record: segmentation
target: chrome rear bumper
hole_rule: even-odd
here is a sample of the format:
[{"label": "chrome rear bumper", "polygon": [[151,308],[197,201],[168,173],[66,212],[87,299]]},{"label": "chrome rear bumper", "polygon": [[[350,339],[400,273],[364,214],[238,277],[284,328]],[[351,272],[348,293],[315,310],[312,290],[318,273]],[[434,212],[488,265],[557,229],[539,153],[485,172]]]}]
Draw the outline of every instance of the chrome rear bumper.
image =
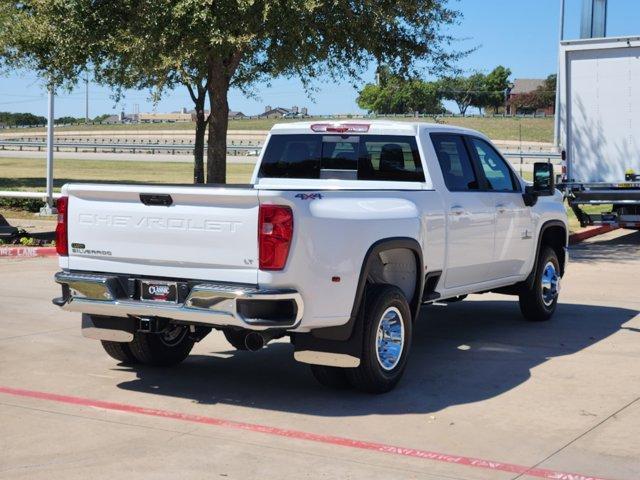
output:
[{"label": "chrome rear bumper", "polygon": [[[182,303],[168,303],[138,300],[124,295],[117,276],[66,272],[58,272],[55,276],[55,281],[63,286],[63,297],[53,301],[65,311],[115,317],[161,317],[180,322],[220,327],[237,327],[258,330],[273,328],[295,328],[303,317],[303,302],[300,294],[292,290],[275,290],[261,289],[250,286],[239,286],[204,282],[194,285]],[[284,314],[282,318],[251,318],[251,312],[260,311],[266,307],[271,312],[284,305]]]}]

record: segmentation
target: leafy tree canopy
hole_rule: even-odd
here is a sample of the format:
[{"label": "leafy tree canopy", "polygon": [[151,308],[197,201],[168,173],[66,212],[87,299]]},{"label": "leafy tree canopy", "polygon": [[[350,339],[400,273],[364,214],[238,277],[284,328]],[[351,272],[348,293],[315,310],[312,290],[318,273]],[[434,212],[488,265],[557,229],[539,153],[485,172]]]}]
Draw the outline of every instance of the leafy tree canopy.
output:
[{"label": "leafy tree canopy", "polygon": [[470,106],[479,106],[484,103],[486,94],[486,77],[481,73],[475,73],[467,77],[463,76],[446,77],[440,80],[439,85],[440,91],[443,98],[455,102],[458,107],[461,114],[465,115]]},{"label": "leafy tree canopy", "polygon": [[506,92],[510,85],[509,80],[511,73],[510,69],[501,65],[498,66],[485,77],[485,88],[487,92],[486,96],[481,103],[483,103],[482,107],[493,108],[495,113],[497,113],[499,108],[504,105]]},{"label": "leafy tree canopy", "polygon": [[44,125],[47,121],[45,117],[39,116],[34,115],[30,113],[20,113],[0,112],[0,125],[7,126],[27,126]]},{"label": "leafy tree canopy", "polygon": [[401,76],[392,74],[388,68],[383,67],[377,70],[379,84],[367,84],[360,92],[357,101],[359,107],[368,111],[380,114],[401,114],[418,112],[432,114],[442,113],[444,109],[442,105],[437,82],[425,82],[416,78],[406,79]]},{"label": "leafy tree canopy", "polygon": [[447,6],[447,0],[297,0],[122,0],[115,2],[92,0],[24,0],[7,4],[12,20],[0,37],[5,65],[32,68],[54,85],[73,85],[90,65],[96,79],[117,89],[130,86],[152,88],[157,95],[180,84],[188,85],[194,101],[201,101],[204,92],[209,97],[207,182],[224,182],[226,170],[226,137],[228,121],[228,90],[233,87],[249,93],[259,83],[277,76],[298,77],[308,86],[319,77],[357,79],[372,61],[387,64],[392,71],[408,75],[415,71],[416,62],[429,71],[442,71],[450,68],[463,53],[451,51],[452,38],[441,28],[457,21],[460,14]]}]

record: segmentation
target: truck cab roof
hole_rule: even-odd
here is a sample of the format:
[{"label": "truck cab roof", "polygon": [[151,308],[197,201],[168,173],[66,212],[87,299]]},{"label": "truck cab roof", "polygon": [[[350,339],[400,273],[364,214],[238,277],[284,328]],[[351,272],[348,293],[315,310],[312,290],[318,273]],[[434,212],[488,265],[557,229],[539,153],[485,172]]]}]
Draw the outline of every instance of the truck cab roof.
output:
[{"label": "truck cab roof", "polygon": [[341,132],[334,130],[323,130],[320,126],[343,127],[361,127],[357,130],[347,131],[343,133],[372,134],[417,135],[420,131],[435,132],[445,132],[471,134],[487,138],[482,134],[474,130],[456,126],[436,123],[408,121],[378,120],[370,120],[365,118],[357,119],[320,119],[313,121],[279,123],[274,125],[270,132],[274,134],[310,134],[317,133],[321,134]]}]

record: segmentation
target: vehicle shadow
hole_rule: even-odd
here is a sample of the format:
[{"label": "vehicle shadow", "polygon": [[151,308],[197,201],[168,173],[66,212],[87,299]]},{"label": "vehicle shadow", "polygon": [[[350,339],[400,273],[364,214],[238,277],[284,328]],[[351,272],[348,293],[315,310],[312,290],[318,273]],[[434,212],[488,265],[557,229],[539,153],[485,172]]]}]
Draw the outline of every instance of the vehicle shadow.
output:
[{"label": "vehicle shadow", "polygon": [[[582,243],[572,246],[570,250],[570,262],[583,263],[598,262],[605,261],[608,263],[622,263],[637,259],[640,254],[640,231],[626,230],[627,233],[608,240],[596,240],[595,243]],[[593,248],[595,244],[598,248]]]},{"label": "vehicle shadow", "polygon": [[415,329],[411,356],[404,378],[394,391],[384,395],[373,396],[351,391],[333,391],[316,384],[307,367],[292,360],[292,347],[287,343],[275,343],[258,352],[214,352],[210,355],[191,355],[182,365],[164,370],[144,366],[132,368],[137,378],[117,385],[125,390],[190,399],[201,404],[225,404],[327,417],[436,412],[450,406],[475,402],[495,397],[527,381],[533,368],[554,357],[572,354],[586,348],[615,333],[639,312],[628,309],[586,305],[561,304],[553,320],[542,323],[529,323],[522,319],[517,302],[510,300],[466,301],[446,306],[432,306],[424,308]]}]

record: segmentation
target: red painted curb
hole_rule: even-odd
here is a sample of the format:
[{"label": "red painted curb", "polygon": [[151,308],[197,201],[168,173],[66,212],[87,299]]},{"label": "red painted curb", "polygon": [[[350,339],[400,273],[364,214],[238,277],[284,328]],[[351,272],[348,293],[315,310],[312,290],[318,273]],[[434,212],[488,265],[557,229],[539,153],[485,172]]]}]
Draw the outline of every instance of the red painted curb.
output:
[{"label": "red painted curb", "polygon": [[281,437],[355,449],[365,450],[420,459],[460,465],[476,468],[493,470],[546,479],[561,480],[606,480],[600,477],[551,470],[470,457],[442,453],[357,440],[342,437],[325,435],[248,423],[228,420],[212,417],[188,414],[171,411],[65,395],[0,386],[0,393],[10,395],[67,404],[98,408],[106,410],[116,411],[215,426],[230,429],[247,431]]},{"label": "red painted curb", "polygon": [[0,247],[0,258],[7,257],[18,257],[25,258],[57,256],[55,247]]},{"label": "red painted curb", "polygon": [[608,225],[604,225],[596,227],[589,228],[579,232],[569,235],[569,244],[571,245],[579,243],[589,238],[596,236],[618,229],[620,227]]}]

